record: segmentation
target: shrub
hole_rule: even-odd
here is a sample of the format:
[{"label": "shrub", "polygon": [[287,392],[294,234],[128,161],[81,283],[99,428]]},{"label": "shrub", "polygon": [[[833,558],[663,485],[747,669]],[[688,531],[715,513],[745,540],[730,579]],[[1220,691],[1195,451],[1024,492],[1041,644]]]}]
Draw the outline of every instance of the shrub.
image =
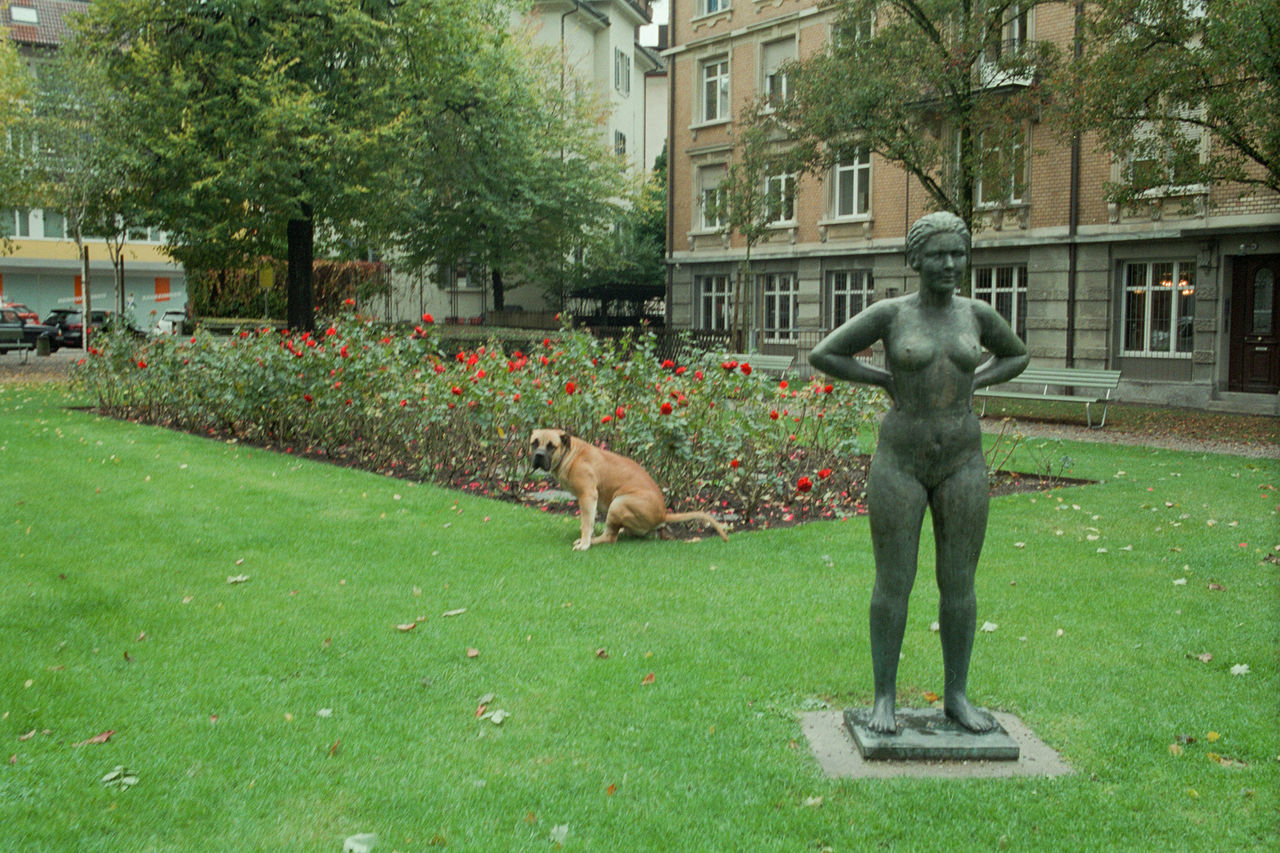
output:
[{"label": "shrub", "polygon": [[94,395],[101,410],[112,415],[345,459],[379,470],[502,495],[518,491],[529,470],[524,447],[533,428],[557,427],[636,459],[662,484],[678,508],[734,505],[750,516],[762,504],[802,500],[855,501],[847,460],[858,455],[883,397],[861,386],[776,378],[711,353],[681,365],[656,356],[654,335],[641,331],[617,341],[567,329],[509,353],[495,342],[445,352],[429,318],[411,331],[391,329],[348,313],[314,333],[292,334],[268,328],[244,329],[225,339],[198,332],[188,338],[105,336],[74,372],[75,381]]}]

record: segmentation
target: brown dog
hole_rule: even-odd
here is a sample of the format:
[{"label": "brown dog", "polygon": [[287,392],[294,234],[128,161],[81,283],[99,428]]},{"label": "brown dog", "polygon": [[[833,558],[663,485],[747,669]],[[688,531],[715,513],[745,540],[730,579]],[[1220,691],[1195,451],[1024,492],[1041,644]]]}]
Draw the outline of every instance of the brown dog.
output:
[{"label": "brown dog", "polygon": [[[669,513],[661,489],[642,467],[633,460],[586,442],[558,429],[533,430],[530,441],[533,467],[553,473],[561,484],[575,495],[579,503],[581,519],[580,537],[573,545],[574,550],[586,550],[593,544],[614,543],[623,529],[636,536],[643,536],[669,522],[700,520],[710,525],[722,539],[727,540],[727,534],[722,525],[704,511]],[[602,502],[606,508],[605,533],[593,537],[597,508]]]}]

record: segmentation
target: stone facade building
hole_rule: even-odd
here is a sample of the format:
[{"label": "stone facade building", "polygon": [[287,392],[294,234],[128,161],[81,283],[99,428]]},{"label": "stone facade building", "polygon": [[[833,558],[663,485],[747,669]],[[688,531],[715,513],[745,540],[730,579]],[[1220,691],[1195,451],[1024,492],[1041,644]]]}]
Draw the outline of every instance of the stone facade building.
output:
[{"label": "stone facade building", "polygon": [[[1029,126],[1020,173],[1009,185],[978,193],[990,201],[975,228],[971,269],[973,296],[991,301],[1029,345],[1033,365],[1120,369],[1120,399],[1280,415],[1280,322],[1273,287],[1280,274],[1280,196],[1247,186],[1179,187],[1131,211],[1107,204],[1102,187],[1124,166],[1084,138],[1076,155],[1045,120]],[[671,95],[668,321],[674,328],[724,329],[733,280],[747,247],[716,220],[713,201],[732,154],[735,125],[743,107],[762,94],[786,94],[782,63],[821,50],[831,37],[833,14],[828,4],[807,0],[673,0],[668,68]],[[873,155],[816,178],[781,175],[770,178],[787,198],[765,238],[751,248],[751,342],[760,352],[797,353],[797,366],[819,338],[871,301],[914,290],[916,277],[904,262],[905,230],[927,210],[924,190],[902,170]],[[1069,48],[1075,30],[1074,3],[1038,5],[1022,18],[1014,38],[1047,39]]]}]

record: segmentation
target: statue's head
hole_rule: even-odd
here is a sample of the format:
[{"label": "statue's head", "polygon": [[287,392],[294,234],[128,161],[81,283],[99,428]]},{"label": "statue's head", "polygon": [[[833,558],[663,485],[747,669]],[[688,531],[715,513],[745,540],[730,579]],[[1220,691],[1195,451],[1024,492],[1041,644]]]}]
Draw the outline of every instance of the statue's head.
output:
[{"label": "statue's head", "polygon": [[905,252],[908,265],[913,270],[920,270],[920,254],[930,238],[938,234],[949,233],[959,234],[963,238],[967,253],[971,248],[971,233],[960,217],[948,211],[938,211],[920,218],[912,226],[907,235]]}]

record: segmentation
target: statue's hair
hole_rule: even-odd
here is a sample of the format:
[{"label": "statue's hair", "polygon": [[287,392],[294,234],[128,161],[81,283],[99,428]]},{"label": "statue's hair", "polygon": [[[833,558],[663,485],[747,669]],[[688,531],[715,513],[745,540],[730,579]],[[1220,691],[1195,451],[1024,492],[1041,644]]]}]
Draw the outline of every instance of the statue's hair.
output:
[{"label": "statue's hair", "polygon": [[919,269],[919,254],[928,239],[939,233],[957,233],[964,239],[966,251],[971,249],[972,240],[970,231],[960,217],[948,211],[938,211],[922,217],[913,224],[907,235],[905,251],[908,266],[914,269]]}]

